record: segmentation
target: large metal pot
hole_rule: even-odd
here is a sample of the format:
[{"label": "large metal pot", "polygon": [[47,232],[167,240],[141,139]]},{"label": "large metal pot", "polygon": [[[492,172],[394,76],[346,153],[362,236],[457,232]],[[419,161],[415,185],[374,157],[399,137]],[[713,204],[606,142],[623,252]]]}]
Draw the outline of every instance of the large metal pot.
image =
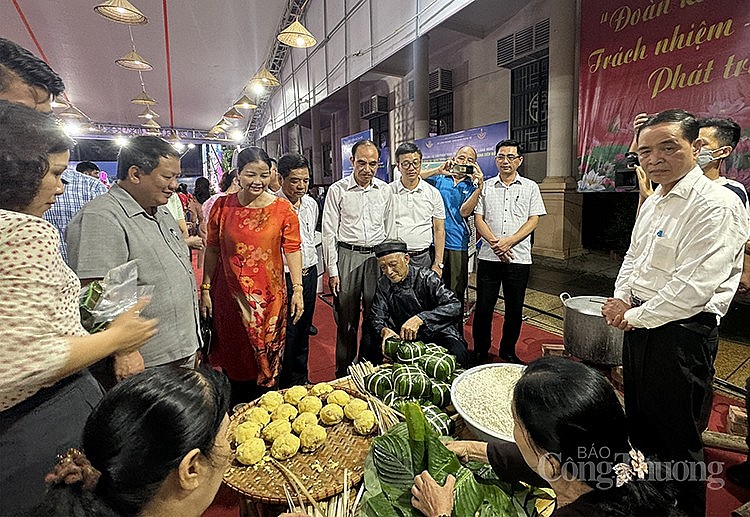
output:
[{"label": "large metal pot", "polygon": [[602,305],[606,302],[606,298],[597,296],[585,296],[571,297],[566,291],[559,295],[564,307],[564,331],[563,335],[565,348],[571,354],[583,360],[594,364],[615,366],[622,364],[623,331],[607,325],[601,313]]}]

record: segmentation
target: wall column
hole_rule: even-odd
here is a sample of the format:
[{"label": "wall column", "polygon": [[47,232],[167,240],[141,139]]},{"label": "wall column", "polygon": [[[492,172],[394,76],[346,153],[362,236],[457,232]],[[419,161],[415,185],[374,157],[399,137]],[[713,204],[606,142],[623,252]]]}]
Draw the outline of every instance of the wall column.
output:
[{"label": "wall column", "polygon": [[312,107],[310,112],[311,116],[312,152],[312,161],[311,165],[312,171],[312,175],[311,182],[315,184],[321,184],[323,175],[323,165],[321,145],[320,110],[319,104]]},{"label": "wall column", "polygon": [[338,113],[332,113],[331,116],[330,128],[331,134],[332,158],[332,183],[342,178],[341,150],[340,139],[338,136],[336,127],[338,122]]},{"label": "wall column", "polygon": [[[290,151],[290,144],[289,125],[285,123],[280,129],[280,141],[281,149],[279,155]],[[277,158],[275,155],[271,157]]]},{"label": "wall column", "polygon": [[347,88],[348,98],[348,123],[349,135],[357,133],[361,131],[360,104],[360,86],[359,79],[356,79],[350,83]]},{"label": "wall column", "polygon": [[424,35],[413,41],[414,96],[414,139],[419,139],[429,137],[429,35]]},{"label": "wall column", "polygon": [[534,253],[560,259],[567,259],[582,254],[581,237],[582,215],[582,194],[577,192],[577,171],[575,155],[577,134],[575,130],[576,112],[576,88],[577,72],[575,59],[576,17],[570,15],[577,12],[576,0],[561,0],[550,19],[551,31],[549,58],[547,176],[540,185],[541,192],[548,214],[541,218],[535,234]]}]

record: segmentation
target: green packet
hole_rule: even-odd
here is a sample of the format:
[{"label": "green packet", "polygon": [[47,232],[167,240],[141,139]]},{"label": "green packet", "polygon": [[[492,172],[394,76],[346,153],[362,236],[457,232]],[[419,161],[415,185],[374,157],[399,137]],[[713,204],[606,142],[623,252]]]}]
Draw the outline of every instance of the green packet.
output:
[{"label": "green packet", "polygon": [[102,330],[106,327],[107,322],[96,324],[92,312],[95,308],[101,298],[104,291],[99,280],[90,283],[81,291],[79,303],[80,305],[80,313],[82,326],[90,333],[95,333]]}]

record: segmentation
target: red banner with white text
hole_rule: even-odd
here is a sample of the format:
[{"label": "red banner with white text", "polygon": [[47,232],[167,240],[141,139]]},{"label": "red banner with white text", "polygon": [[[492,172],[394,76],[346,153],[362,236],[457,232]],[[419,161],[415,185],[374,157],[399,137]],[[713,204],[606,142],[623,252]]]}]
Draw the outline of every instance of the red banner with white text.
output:
[{"label": "red banner with white text", "polygon": [[652,114],[668,108],[685,108],[698,117],[730,117],[743,128],[743,136],[738,146],[723,165],[723,175],[742,182],[750,191],[750,0],[581,0],[580,39],[578,159],[580,176],[579,192],[620,190],[627,177],[624,154],[628,149],[634,133],[632,122],[635,115],[642,112]]}]

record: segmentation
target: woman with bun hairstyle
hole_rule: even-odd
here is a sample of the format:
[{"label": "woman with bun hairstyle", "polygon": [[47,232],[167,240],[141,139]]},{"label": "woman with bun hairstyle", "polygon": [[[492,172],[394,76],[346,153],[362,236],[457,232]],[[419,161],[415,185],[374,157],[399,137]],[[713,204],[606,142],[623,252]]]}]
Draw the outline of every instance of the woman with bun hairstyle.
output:
[{"label": "woman with bun hairstyle", "polygon": [[167,517],[199,517],[211,503],[219,487],[232,455],[227,435],[228,420],[229,384],[225,376],[215,370],[156,367],[140,373],[120,383],[107,393],[88,419],[84,430],[82,451],[72,450],[62,458],[47,477],[50,488],[43,504],[29,514],[61,517],[118,516]]}]

